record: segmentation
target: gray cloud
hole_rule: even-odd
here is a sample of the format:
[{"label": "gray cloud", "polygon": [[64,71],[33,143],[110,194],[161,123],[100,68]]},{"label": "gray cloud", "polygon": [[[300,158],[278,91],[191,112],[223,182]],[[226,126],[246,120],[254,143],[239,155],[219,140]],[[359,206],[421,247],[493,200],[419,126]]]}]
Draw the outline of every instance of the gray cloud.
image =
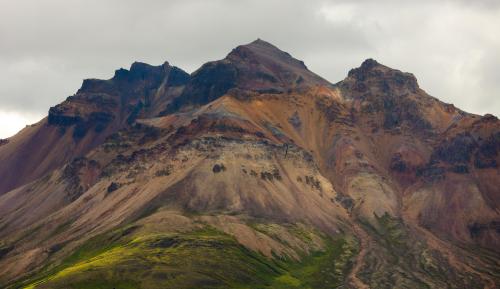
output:
[{"label": "gray cloud", "polygon": [[350,68],[357,67],[365,58],[372,57],[389,66],[414,73],[425,90],[446,102],[450,102],[467,111],[483,114],[489,112],[500,116],[500,34],[500,2],[495,0],[470,1],[460,0],[428,1],[364,0],[351,1],[245,0],[196,0],[144,1],[122,0],[0,0],[0,113],[13,112],[42,116],[49,108],[77,90],[83,78],[110,78],[116,68],[127,67],[135,60],[156,64],[167,61],[188,71],[193,71],[206,61],[223,58],[235,45],[249,42],[259,37],[271,42],[306,62],[310,69],[333,82],[343,79]]}]

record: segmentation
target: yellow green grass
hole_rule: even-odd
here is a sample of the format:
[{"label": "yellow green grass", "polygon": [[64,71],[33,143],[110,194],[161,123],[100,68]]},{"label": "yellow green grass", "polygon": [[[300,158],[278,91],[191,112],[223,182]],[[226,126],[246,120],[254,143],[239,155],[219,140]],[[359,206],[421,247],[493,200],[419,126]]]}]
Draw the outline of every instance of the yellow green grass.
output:
[{"label": "yellow green grass", "polygon": [[187,233],[165,234],[149,234],[131,237],[118,238],[116,233],[95,238],[86,243],[54,270],[48,270],[31,280],[24,288],[37,289],[51,288],[78,289],[114,288],[119,289],[146,288],[150,289],[161,288],[238,288],[242,289],[269,288],[331,288],[342,283],[350,266],[350,261],[355,252],[354,241],[348,238],[326,239],[326,249],[303,258],[300,262],[267,258],[240,245],[233,237],[208,227],[204,229]]}]

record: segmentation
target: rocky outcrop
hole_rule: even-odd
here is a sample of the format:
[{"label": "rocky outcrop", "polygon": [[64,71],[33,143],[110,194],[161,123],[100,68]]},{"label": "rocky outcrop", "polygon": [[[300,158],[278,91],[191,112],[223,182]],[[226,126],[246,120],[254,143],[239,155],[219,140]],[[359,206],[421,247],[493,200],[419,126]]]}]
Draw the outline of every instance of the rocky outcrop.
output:
[{"label": "rocky outcrop", "polygon": [[194,72],[184,92],[170,104],[168,106],[166,110],[162,112],[162,116],[176,111],[184,106],[205,104],[212,101],[225,94],[230,89],[236,87],[237,74],[238,72],[235,66],[231,63],[227,61],[219,61],[205,64],[198,70]]},{"label": "rocky outcrop", "polygon": [[379,119],[380,127],[389,130],[398,129],[402,127],[407,127],[422,132],[430,132],[432,128],[432,122],[426,118],[425,108],[433,105],[436,100],[426,94],[419,87],[416,79],[412,74],[399,71],[385,66],[372,59],[366,59],[359,68],[352,69],[349,73],[347,78],[336,85],[344,92],[345,96],[360,104],[359,105],[359,113]]},{"label": "rocky outcrop", "polygon": [[[48,116],[39,126],[26,128],[25,139],[16,141],[17,148],[15,152],[0,152],[0,158],[4,162],[0,167],[0,175],[9,179],[0,184],[0,194],[40,177],[70,161],[73,157],[85,155],[89,151],[102,143],[110,135],[121,129],[132,126],[138,118],[153,117],[166,107],[169,102],[181,93],[189,78],[189,74],[167,63],[157,66],[137,62],[131,65],[130,70],[122,69],[117,70],[113,78],[107,80],[91,79],[84,80],[81,88],[74,95],[70,96],[63,102],[49,109]],[[11,171],[13,165],[16,169],[16,178]]]},{"label": "rocky outcrop", "polygon": [[166,105],[176,94],[171,91],[178,87],[182,87],[189,81],[189,75],[177,67],[171,67],[168,63],[158,66],[152,66],[144,63],[134,62],[129,70],[123,69],[116,70],[114,77],[109,80],[88,79],[83,82],[82,86],[75,95],[71,96],[64,102],[49,109],[48,124],[63,127],[69,127],[75,125],[73,136],[76,141],[83,138],[89,130],[94,129],[97,134],[104,131],[110,123],[114,123],[113,130],[132,124],[140,116],[153,116],[158,110],[157,105]]},{"label": "rocky outcrop", "polygon": [[479,169],[492,168],[498,168],[498,162],[497,160],[499,155],[500,149],[500,132],[495,132],[497,133],[490,135],[486,140],[481,140],[478,146],[477,150],[474,155],[474,166]]},{"label": "rocky outcrop", "polygon": [[67,192],[66,198],[68,202],[73,202],[78,198],[87,190],[96,183],[100,174],[101,169],[100,165],[97,161],[81,157],[74,160],[65,167],[62,173],[62,179],[67,183],[66,194]]},{"label": "rocky outcrop", "polygon": [[208,103],[227,93],[231,89],[239,89],[245,91],[252,91],[260,93],[280,94],[291,90],[320,85],[330,86],[328,82],[307,69],[303,62],[294,58],[289,54],[266,42],[259,39],[249,44],[240,46],[234,49],[222,60],[207,63],[192,74],[190,80],[181,96],[173,101],[161,115],[165,115],[176,111],[182,108],[187,109]]},{"label": "rocky outcrop", "polygon": [[500,149],[500,132],[495,132],[485,138],[478,136],[474,136],[469,132],[465,131],[443,141],[435,148],[431,156],[430,162],[435,163],[442,162],[451,166],[450,170],[457,173],[467,173],[471,170],[468,168],[473,166],[477,169],[497,168],[498,166],[497,160]]},{"label": "rocky outcrop", "polygon": [[419,87],[416,78],[412,74],[402,72],[398,70],[389,68],[372,59],[366,59],[359,68],[356,68],[349,71],[347,79],[341,82],[341,86],[342,88],[350,91],[351,97],[360,98],[365,98],[372,94],[395,96],[404,96],[404,95],[417,93]]}]

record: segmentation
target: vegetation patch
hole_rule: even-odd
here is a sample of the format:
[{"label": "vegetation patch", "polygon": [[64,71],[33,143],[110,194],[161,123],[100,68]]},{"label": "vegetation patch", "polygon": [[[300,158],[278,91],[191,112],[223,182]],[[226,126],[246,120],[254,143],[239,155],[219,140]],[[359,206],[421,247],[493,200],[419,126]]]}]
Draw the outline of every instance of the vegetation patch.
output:
[{"label": "vegetation patch", "polygon": [[262,288],[277,289],[293,289],[291,288],[304,289],[339,288],[345,283],[346,278],[353,265],[352,261],[357,252],[354,240],[349,238],[339,238],[327,241],[326,251],[313,253],[309,256],[303,258],[301,262],[290,262],[284,264],[285,273],[275,278],[269,286]]},{"label": "vegetation patch", "polygon": [[90,239],[57,267],[44,269],[36,276],[17,284],[13,288],[89,289],[96,288],[146,288],[150,289],[161,288],[244,288],[248,289],[295,288],[334,288],[342,284],[352,265],[352,258],[356,252],[353,240],[346,238],[326,239],[324,251],[315,252],[308,256],[304,256],[300,262],[284,259],[272,259],[250,250],[241,245],[231,236],[209,227],[203,229],[184,233],[138,235],[124,229],[106,234]]},{"label": "vegetation patch", "polygon": [[374,241],[371,249],[365,257],[365,263],[358,276],[362,281],[374,289],[407,288],[458,288],[462,289],[477,288],[483,288],[483,284],[477,275],[458,271],[448,263],[447,259],[437,251],[431,250],[417,238],[412,235],[402,220],[386,213],[381,216],[375,216],[376,226],[366,222],[362,222],[366,230]]}]

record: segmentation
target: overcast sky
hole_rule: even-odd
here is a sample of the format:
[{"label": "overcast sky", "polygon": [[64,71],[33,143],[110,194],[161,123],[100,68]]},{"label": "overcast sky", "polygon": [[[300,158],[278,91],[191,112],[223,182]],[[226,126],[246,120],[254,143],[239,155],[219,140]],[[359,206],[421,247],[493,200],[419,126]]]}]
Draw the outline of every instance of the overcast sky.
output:
[{"label": "overcast sky", "polygon": [[500,116],[500,0],[494,0],[423,0],[415,1],[393,0],[371,1],[367,0],[305,1],[283,0],[157,0],[147,1],[125,0],[0,0],[0,138],[10,136],[27,124],[36,122],[47,114],[48,109],[76,92],[84,78],[110,78],[118,67],[128,68],[133,61],[141,61],[156,65],[167,61],[191,73],[205,62],[223,58],[233,47],[261,38],[272,43],[301,60],[313,71],[334,83],[343,79],[351,68],[359,66],[365,58],[374,58],[385,65],[415,74],[421,87],[430,94],[470,112],[481,114],[490,113]]}]

